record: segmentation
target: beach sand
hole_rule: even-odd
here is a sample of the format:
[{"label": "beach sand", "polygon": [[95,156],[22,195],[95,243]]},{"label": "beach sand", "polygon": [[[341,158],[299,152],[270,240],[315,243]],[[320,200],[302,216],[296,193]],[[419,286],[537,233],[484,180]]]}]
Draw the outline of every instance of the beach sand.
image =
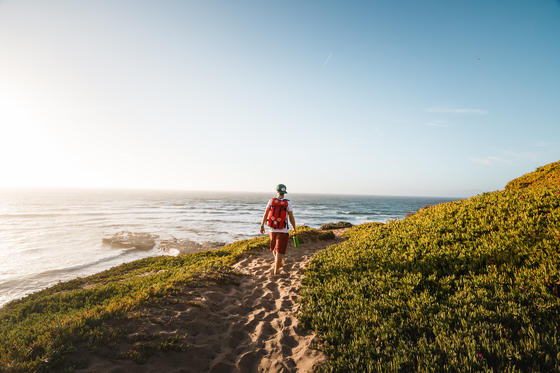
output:
[{"label": "beach sand", "polygon": [[[308,260],[318,251],[344,240],[340,235],[345,230],[335,230],[335,238],[327,241],[318,240],[302,237],[303,242],[298,249],[290,242],[281,273],[275,276],[271,274],[273,256],[270,251],[246,255],[233,268],[240,273],[231,277],[239,284],[215,285],[208,287],[190,288],[186,287],[181,295],[174,297],[179,303],[162,306],[148,307],[140,311],[149,315],[143,321],[126,322],[122,325],[132,336],[136,333],[188,334],[184,341],[188,346],[185,352],[155,352],[143,365],[129,360],[119,360],[101,357],[102,353],[92,353],[84,348],[79,349],[70,360],[87,360],[87,368],[74,370],[78,372],[112,372],[116,373],[135,372],[217,372],[221,373],[236,372],[312,372],[314,368],[325,363],[327,358],[322,352],[309,348],[309,344],[318,342],[314,332],[304,329],[294,316],[299,306],[297,302],[301,279]],[[122,352],[131,349],[132,345],[122,344],[116,347]]]}]

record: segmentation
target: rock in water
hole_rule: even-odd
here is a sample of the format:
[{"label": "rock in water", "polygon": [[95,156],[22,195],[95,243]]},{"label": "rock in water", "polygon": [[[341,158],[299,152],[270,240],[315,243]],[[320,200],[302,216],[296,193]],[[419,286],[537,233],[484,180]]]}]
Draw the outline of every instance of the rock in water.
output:
[{"label": "rock in water", "polygon": [[149,250],[155,247],[155,240],[160,236],[152,234],[143,232],[135,233],[127,231],[117,232],[112,238],[103,238],[102,240],[103,244],[111,245],[112,248],[132,248],[142,250]]},{"label": "rock in water", "polygon": [[220,248],[226,245],[224,242],[216,242],[204,241],[200,244],[196,242],[186,239],[180,240],[173,237],[168,240],[162,240],[159,246],[159,249],[165,252],[171,253],[173,250],[177,250],[181,254],[190,253],[205,250],[211,250]]}]

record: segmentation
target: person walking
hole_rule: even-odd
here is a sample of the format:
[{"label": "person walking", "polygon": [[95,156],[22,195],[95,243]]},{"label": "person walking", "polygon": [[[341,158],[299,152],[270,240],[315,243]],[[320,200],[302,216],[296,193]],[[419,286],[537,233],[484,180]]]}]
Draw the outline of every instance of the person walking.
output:
[{"label": "person walking", "polygon": [[286,254],[289,235],[289,230],[288,217],[293,229],[293,234],[297,236],[297,230],[291,202],[283,197],[287,192],[286,187],[283,183],[276,186],[277,198],[270,199],[266,207],[261,223],[260,233],[265,235],[265,221],[269,227],[270,243],[270,249],[273,253],[275,259],[272,274],[277,275],[282,265],[282,256]]}]

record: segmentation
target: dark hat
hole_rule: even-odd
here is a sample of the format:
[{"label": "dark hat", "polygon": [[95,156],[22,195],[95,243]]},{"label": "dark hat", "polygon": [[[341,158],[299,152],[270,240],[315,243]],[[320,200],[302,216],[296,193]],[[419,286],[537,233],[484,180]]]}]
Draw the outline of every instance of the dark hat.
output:
[{"label": "dark hat", "polygon": [[283,184],[278,184],[276,188],[277,189],[275,190],[281,194],[286,194],[289,193],[285,190],[287,189],[285,185]]}]

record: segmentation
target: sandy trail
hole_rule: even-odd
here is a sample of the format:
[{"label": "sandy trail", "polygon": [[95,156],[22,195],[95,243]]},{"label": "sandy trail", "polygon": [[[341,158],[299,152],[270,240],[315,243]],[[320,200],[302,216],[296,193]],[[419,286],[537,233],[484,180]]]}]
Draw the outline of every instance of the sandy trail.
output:
[{"label": "sandy trail", "polygon": [[[125,326],[128,330],[143,333],[160,333],[173,335],[189,333],[184,342],[190,346],[185,352],[157,352],[141,365],[129,360],[119,360],[104,358],[84,350],[77,353],[77,358],[87,358],[89,366],[76,372],[112,372],[116,373],[135,372],[182,372],[186,373],[207,372],[227,373],[232,372],[312,372],[313,368],[326,362],[326,357],[319,351],[309,348],[310,344],[317,341],[314,333],[303,329],[294,315],[298,307],[297,299],[303,270],[315,252],[345,240],[339,236],[345,230],[335,230],[335,238],[327,241],[315,240],[302,237],[304,242],[296,250],[290,242],[281,273],[275,276],[271,274],[273,256],[270,251],[247,256],[235,265],[234,269],[244,274],[234,276],[239,285],[220,285],[197,288],[185,288],[185,292],[178,297],[181,303],[144,309],[150,314],[145,321]],[[119,345],[119,350],[125,351],[133,346]]]}]

